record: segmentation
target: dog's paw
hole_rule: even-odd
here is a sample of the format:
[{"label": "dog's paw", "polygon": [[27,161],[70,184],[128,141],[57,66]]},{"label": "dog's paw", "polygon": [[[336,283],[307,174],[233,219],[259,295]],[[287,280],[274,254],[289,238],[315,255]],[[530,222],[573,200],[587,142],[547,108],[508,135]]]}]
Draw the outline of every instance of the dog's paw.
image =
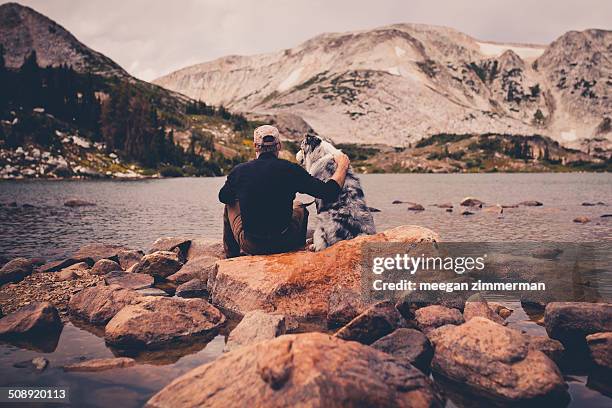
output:
[{"label": "dog's paw", "polygon": [[316,249],[314,244],[310,243],[309,245],[308,243],[306,247],[308,251],[312,252],[316,252]]}]

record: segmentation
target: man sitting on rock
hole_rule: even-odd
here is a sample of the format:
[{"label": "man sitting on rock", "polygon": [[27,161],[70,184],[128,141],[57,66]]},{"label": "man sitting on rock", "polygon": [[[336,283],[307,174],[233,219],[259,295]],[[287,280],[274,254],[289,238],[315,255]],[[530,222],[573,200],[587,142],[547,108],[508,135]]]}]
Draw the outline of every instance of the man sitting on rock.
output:
[{"label": "man sitting on rock", "polygon": [[334,157],[337,164],[337,169],[330,179],[325,182],[311,176],[307,171],[297,164],[278,158],[281,145],[278,128],[268,125],[257,127],[254,132],[254,144],[256,152],[256,159],[238,165],[230,172],[224,185],[219,192],[219,200],[225,204],[223,237],[225,253],[228,258],[246,254],[251,255],[287,252],[305,246],[308,212],[300,202],[294,200],[297,192],[304,193],[326,201],[335,201],[341,191],[349,165],[349,159],[343,152]]}]

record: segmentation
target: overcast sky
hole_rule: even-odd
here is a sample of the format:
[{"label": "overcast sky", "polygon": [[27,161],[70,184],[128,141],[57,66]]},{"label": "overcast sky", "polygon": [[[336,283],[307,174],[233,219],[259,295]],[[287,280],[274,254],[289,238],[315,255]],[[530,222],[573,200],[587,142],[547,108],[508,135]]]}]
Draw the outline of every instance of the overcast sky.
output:
[{"label": "overcast sky", "polygon": [[172,0],[164,1],[142,0],[24,0],[18,2],[29,6],[53,19],[73,33],[80,41],[111,58],[135,76],[145,80],[151,80],[177,69],[230,54],[254,54],[292,47],[320,33],[364,29],[400,22],[426,23],[453,27],[479,39],[513,42],[548,43],[566,31],[593,28],[612,29],[612,0],[415,0]]}]

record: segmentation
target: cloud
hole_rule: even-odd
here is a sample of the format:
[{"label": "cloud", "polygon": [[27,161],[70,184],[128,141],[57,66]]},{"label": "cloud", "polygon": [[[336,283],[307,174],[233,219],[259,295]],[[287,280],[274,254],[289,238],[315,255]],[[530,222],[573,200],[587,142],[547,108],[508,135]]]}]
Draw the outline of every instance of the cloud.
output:
[{"label": "cloud", "polygon": [[257,0],[184,0],[172,2],[158,2],[143,0],[116,0],[94,1],[62,0],[25,0],[21,2],[57,21],[88,46],[108,56],[139,78],[150,80],[185,66],[231,54],[250,54],[274,51],[292,47],[322,32],[345,31],[371,28],[394,23],[409,22],[450,26],[480,39],[511,42],[548,43],[567,31],[594,28],[610,29],[612,2],[605,0],[562,1],[554,0],[516,0],[509,2],[490,0],[452,0],[444,1],[422,0]]}]

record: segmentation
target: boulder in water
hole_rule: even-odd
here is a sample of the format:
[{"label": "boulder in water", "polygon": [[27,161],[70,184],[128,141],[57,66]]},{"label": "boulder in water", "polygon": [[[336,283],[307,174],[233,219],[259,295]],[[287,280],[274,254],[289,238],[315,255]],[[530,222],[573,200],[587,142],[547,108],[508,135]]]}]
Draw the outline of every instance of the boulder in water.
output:
[{"label": "boulder in water", "polygon": [[610,370],[612,370],[612,332],[605,332],[603,333],[597,333],[586,336],[586,339],[592,361],[599,367]]},{"label": "boulder in water", "polygon": [[63,366],[64,371],[71,372],[97,372],[112,369],[122,368],[134,366],[137,363],[134,359],[126,357],[118,357],[114,358],[107,358],[93,359]]},{"label": "boulder in water", "polygon": [[208,337],[215,334],[221,325],[225,323],[225,317],[220,311],[202,299],[190,299],[155,297],[149,297],[136,304],[125,306],[109,321],[105,328],[105,338],[106,342],[115,346],[129,348],[155,348],[175,342],[192,340],[198,337]]},{"label": "boulder in water", "polygon": [[42,336],[61,331],[62,325],[57,309],[50,302],[35,302],[29,304],[10,314],[0,319],[0,337],[8,338],[18,336],[23,337]]},{"label": "boulder in water", "polygon": [[16,258],[4,264],[0,270],[0,285],[11,282],[18,282],[33,272],[33,265],[31,261],[25,258]]},{"label": "boulder in water", "polygon": [[579,216],[575,218],[574,217],[573,222],[583,224],[585,224],[591,221],[589,217],[583,216]]},{"label": "boulder in water", "polygon": [[586,336],[601,332],[607,332],[612,331],[612,304],[604,303],[560,302],[553,302],[546,305],[544,317],[544,322],[548,335],[552,338],[561,341],[567,349],[571,349],[586,350]]},{"label": "boulder in water", "polygon": [[407,323],[396,308],[393,302],[387,301],[383,301],[372,305],[335,333],[334,336],[344,340],[356,341],[367,345],[371,344],[382,337],[401,327],[405,327]]},{"label": "boulder in water", "polygon": [[77,293],[71,297],[68,306],[70,314],[87,322],[96,325],[101,324],[105,324],[120,310],[125,306],[136,302],[140,300],[140,296],[132,290],[126,289],[118,285],[103,286],[98,286],[87,288]]},{"label": "boulder in water", "polygon": [[529,348],[527,340],[520,332],[500,325],[481,317],[475,317],[464,324],[457,326],[444,326],[432,331],[429,335],[429,339],[434,345],[434,357],[432,361],[432,370],[437,373],[467,387],[475,393],[494,398],[508,403],[527,404],[547,397],[568,400],[566,385],[558,368],[544,353]]},{"label": "boulder in water", "polygon": [[70,199],[64,202],[64,206],[69,207],[81,207],[92,206],[96,206],[96,204],[92,202],[86,200],[78,199]]},{"label": "boulder in water", "polygon": [[247,400],[250,406],[272,407],[291,406],[327,407],[336,405],[346,407],[423,407],[440,408],[444,406],[444,399],[432,384],[431,380],[413,366],[390,355],[355,342],[348,342],[320,333],[307,333],[285,336],[243,347],[222,356],[210,363],[201,366],[174,380],[150,399],[145,406],[149,408],[167,408],[181,406],[243,406]]},{"label": "boulder in water", "polygon": [[527,200],[519,203],[518,205],[533,207],[534,206],[543,206],[543,203],[535,200]]},{"label": "boulder in water", "polygon": [[465,197],[460,203],[461,206],[472,207],[482,207],[485,203],[482,201],[473,197]]},{"label": "boulder in water", "polygon": [[376,341],[371,346],[376,349],[392,355],[401,361],[408,362],[424,372],[429,372],[431,360],[433,356],[433,349],[430,342],[424,334],[418,330],[407,328],[400,328]]}]

